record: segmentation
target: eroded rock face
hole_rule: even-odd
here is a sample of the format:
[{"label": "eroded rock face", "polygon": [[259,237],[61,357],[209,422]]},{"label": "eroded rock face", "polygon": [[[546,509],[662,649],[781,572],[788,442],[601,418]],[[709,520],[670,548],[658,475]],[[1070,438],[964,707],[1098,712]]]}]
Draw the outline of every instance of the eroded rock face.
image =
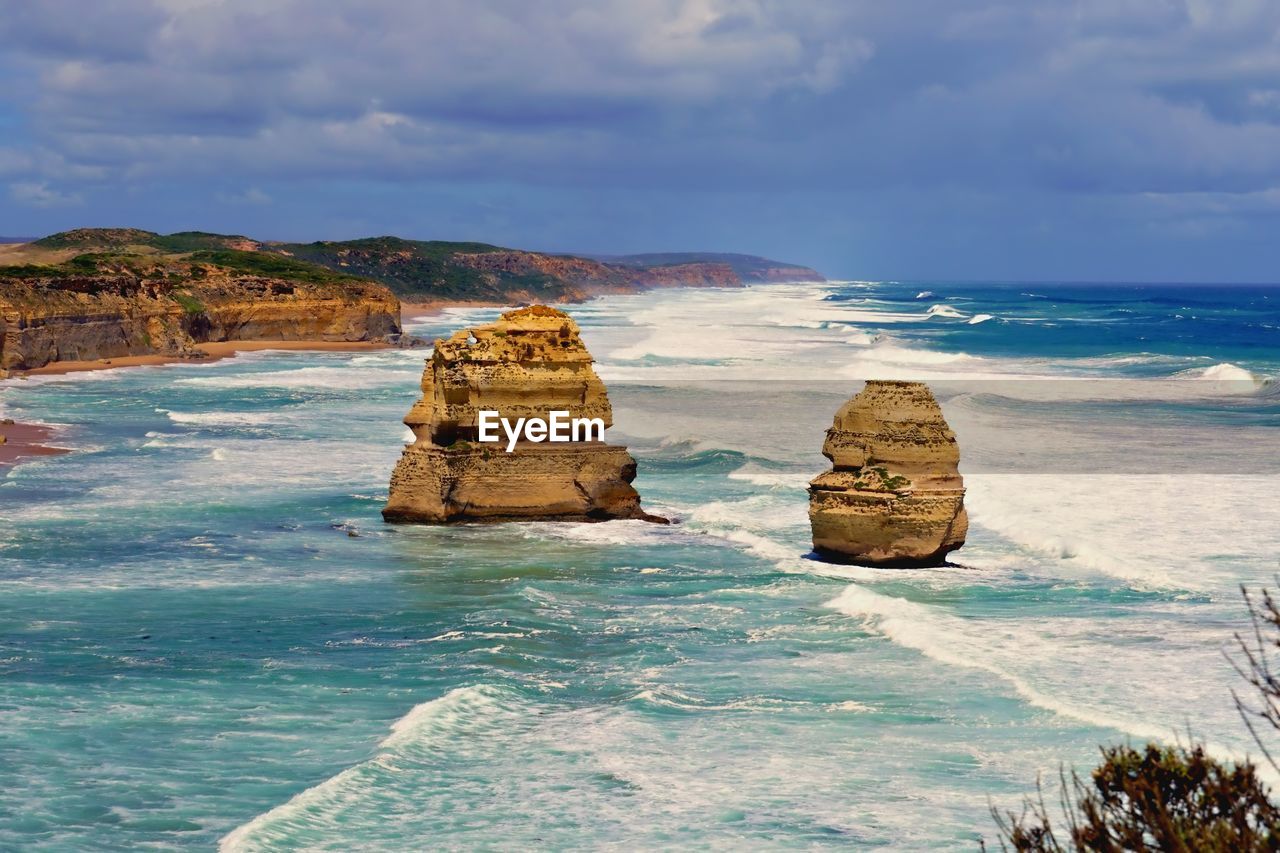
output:
[{"label": "eroded rock face", "polygon": [[963,545],[967,531],[963,481],[958,471],[959,452],[955,437],[927,385],[918,382],[868,381],[864,390],[847,402],[837,413],[823,447],[823,454],[833,462],[833,469],[810,482],[810,515],[815,553],[829,560],[876,566],[921,567],[943,565],[947,554]]},{"label": "eroded rock face", "polygon": [[399,300],[381,284],[354,281],[325,285],[230,273],[213,267],[181,264],[178,282],[157,274],[101,275],[52,280],[11,278],[0,284],[0,370],[33,369],[55,361],[86,360],[148,354],[183,355],[208,342],[258,340],[388,341],[400,338]]},{"label": "eroded rock face", "polygon": [[612,423],[610,402],[575,323],[566,313],[541,305],[506,312],[495,324],[464,330],[437,341],[422,378],[423,395],[404,418],[416,440],[406,448],[392,476],[389,501],[383,512],[385,520],[436,523],[472,520],[599,520],[640,518],[662,521],[643,512],[633,482],[636,464],[625,448],[591,440],[562,443],[520,441],[509,454],[505,443],[478,442],[479,411],[492,410],[513,422],[518,418],[548,418],[551,411],[569,411],[569,418],[600,418],[608,428]]}]

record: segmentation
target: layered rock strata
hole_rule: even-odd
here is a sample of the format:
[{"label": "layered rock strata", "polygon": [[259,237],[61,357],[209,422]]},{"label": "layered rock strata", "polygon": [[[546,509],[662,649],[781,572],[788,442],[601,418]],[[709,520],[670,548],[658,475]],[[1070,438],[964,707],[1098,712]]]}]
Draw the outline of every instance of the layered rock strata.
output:
[{"label": "layered rock strata", "polygon": [[948,553],[963,546],[967,530],[963,481],[958,471],[959,453],[957,442],[929,388],[921,382],[867,381],[865,389],[847,402],[836,414],[832,428],[827,431],[823,452],[834,466],[810,482],[810,515],[814,551],[826,560],[876,566],[924,567],[942,565]]},{"label": "layered rock strata", "polygon": [[172,278],[159,269],[153,274],[98,274],[81,277],[6,279],[0,286],[0,370],[26,370],[59,361],[93,360],[133,355],[198,355],[195,350],[200,343],[244,340],[397,341],[401,333],[399,300],[385,287],[372,282],[308,283],[261,276],[239,275],[219,268],[195,266]]},{"label": "layered rock strata", "polygon": [[496,323],[460,331],[437,342],[422,377],[422,395],[404,419],[416,438],[407,446],[391,477],[389,500],[382,513],[387,521],[437,523],[460,521],[658,519],[642,512],[639,495],[632,486],[637,466],[625,448],[594,439],[561,443],[518,441],[511,453],[506,451],[506,436],[498,443],[479,442],[479,412],[489,410],[514,423],[518,418],[548,419],[552,411],[565,411],[570,418],[599,418],[606,428],[612,424],[611,405],[574,321],[565,313],[541,304],[504,313]]}]

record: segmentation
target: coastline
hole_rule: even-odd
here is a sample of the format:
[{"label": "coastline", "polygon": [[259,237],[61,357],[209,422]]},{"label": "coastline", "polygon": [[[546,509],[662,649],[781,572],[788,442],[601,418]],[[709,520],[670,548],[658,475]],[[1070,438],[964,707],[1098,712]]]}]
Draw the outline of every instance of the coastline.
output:
[{"label": "coastline", "polygon": [[394,348],[392,344],[364,341],[348,342],[293,340],[251,340],[216,342],[200,344],[197,348],[205,356],[189,358],[157,354],[119,357],[108,359],[52,362],[37,368],[15,372],[13,377],[44,375],[59,375],[77,372],[95,371],[137,366],[154,366],[170,364],[206,364],[232,357],[241,352],[272,350],[299,351],[335,351],[339,352],[377,350]]},{"label": "coastline", "polygon": [[[269,350],[354,352],[395,348],[392,344],[366,341],[280,340],[244,340],[202,343],[195,348],[205,356],[187,357],[157,354],[138,355],[92,360],[70,360],[51,362],[36,368],[12,371],[10,378],[19,379],[24,376],[55,375],[140,366],[157,366],[171,364],[205,364],[233,357],[239,353]],[[507,303],[482,300],[434,300],[425,302],[402,302],[401,319],[416,319],[438,313],[448,308],[506,307]]]},{"label": "coastline", "polygon": [[0,471],[30,458],[67,454],[71,450],[44,444],[54,435],[54,429],[50,426],[13,422],[7,419],[0,422],[0,435],[6,439],[0,446]]},{"label": "coastline", "polygon": [[490,300],[431,300],[423,302],[401,302],[401,313],[402,321],[406,319],[414,319],[438,313],[447,308],[510,307],[510,303]]}]

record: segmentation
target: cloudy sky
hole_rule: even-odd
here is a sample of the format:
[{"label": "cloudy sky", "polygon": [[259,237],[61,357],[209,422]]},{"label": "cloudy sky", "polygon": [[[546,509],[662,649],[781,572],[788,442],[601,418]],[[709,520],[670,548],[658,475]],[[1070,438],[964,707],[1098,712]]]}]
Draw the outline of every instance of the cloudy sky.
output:
[{"label": "cloudy sky", "polygon": [[1280,1],[1256,0],[268,0],[6,0],[0,6],[0,234],[28,236],[80,225],[132,225],[160,231],[204,229],[281,239],[333,239],[387,233],[423,238],[473,239],[544,250],[611,252],[698,249],[756,252],[815,265],[831,275],[878,278],[1280,281]]}]

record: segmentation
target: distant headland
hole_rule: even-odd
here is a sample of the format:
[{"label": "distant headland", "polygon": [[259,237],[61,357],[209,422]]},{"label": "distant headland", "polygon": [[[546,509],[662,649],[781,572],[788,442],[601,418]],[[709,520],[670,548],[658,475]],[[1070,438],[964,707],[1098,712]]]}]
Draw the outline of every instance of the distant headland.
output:
[{"label": "distant headland", "polygon": [[217,357],[245,342],[278,342],[296,348],[312,342],[317,348],[404,344],[400,323],[401,308],[419,311],[451,304],[574,303],[600,294],[633,292],[664,287],[736,287],[755,283],[826,280],[812,268],[746,254],[684,253],[593,257],[541,253],[481,243],[412,240],[389,236],[335,242],[289,243],[202,232],[157,233],[133,228],[83,228],[20,243],[0,244],[0,371],[77,369],[164,360]]}]

